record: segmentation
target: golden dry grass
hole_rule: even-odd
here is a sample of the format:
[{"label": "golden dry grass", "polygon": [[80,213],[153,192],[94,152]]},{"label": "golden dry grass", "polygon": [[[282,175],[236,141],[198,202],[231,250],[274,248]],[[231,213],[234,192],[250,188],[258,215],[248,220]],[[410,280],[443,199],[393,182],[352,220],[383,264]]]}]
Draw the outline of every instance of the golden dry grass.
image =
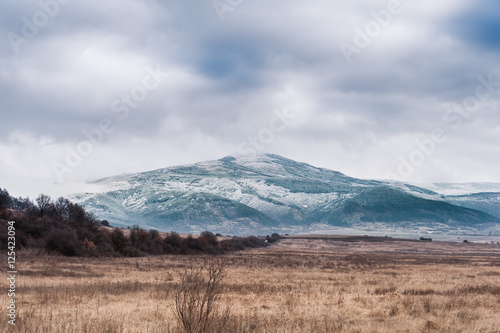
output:
[{"label": "golden dry grass", "polygon": [[[500,245],[448,243],[426,243],[388,240],[384,242],[356,238],[298,239],[283,239],[279,244],[266,248],[222,256],[226,264],[227,277],[224,281],[222,301],[230,307],[234,332],[429,332],[500,333]],[[173,291],[179,281],[179,273],[191,262],[202,266],[208,259],[202,256],[166,256],[143,258],[70,258],[45,256],[20,252],[18,259],[17,301],[18,315],[16,328],[10,327],[5,318],[0,322],[0,332],[175,332],[177,324],[172,311]],[[1,304],[7,304],[7,292],[0,294]],[[2,284],[2,290],[8,289],[6,279]]]}]

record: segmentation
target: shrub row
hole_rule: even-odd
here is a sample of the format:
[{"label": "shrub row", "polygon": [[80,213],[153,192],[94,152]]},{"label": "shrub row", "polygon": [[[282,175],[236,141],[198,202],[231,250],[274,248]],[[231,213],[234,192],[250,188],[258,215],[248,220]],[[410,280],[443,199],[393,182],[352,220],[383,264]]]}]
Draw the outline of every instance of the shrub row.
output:
[{"label": "shrub row", "polygon": [[28,198],[12,198],[6,190],[0,189],[0,220],[4,220],[0,229],[0,244],[3,249],[7,248],[7,221],[16,221],[16,248],[29,248],[44,249],[48,252],[68,256],[137,256],[171,254],[222,254],[229,251],[243,250],[249,248],[264,247],[279,240],[279,235],[275,234],[265,237],[235,237],[219,241],[217,236],[208,231],[201,233],[199,237],[182,237],[176,232],[168,233],[165,237],[161,237],[159,232],[155,230],[146,231],[137,226],[127,229],[111,228],[106,221],[100,221],[91,213],[86,211],[83,207],[64,198],[60,198],[55,201],[45,195],[40,195],[36,200],[36,205]]}]

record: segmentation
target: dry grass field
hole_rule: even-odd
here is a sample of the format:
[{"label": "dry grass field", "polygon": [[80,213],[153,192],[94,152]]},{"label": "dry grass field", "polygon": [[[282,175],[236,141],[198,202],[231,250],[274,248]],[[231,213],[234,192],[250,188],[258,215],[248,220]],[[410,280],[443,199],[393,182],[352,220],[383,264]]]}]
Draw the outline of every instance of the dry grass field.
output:
[{"label": "dry grass field", "polygon": [[[225,276],[222,282],[220,299],[221,309],[229,319],[225,332],[379,332],[383,333],[400,332],[500,333],[500,244],[486,244],[423,242],[366,237],[289,237],[273,246],[220,256],[225,265]],[[208,256],[164,256],[140,258],[72,258],[48,256],[25,252],[18,252],[17,303],[18,316],[15,328],[8,324],[5,314],[0,323],[0,332],[182,332],[174,313],[174,297],[185,267],[207,265],[210,260]],[[7,281],[2,278],[1,304],[7,304]]]}]

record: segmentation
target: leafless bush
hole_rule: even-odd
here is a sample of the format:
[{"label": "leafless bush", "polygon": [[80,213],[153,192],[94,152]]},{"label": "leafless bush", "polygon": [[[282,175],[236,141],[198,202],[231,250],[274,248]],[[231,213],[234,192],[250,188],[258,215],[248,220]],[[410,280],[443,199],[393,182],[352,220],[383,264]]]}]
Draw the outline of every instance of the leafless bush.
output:
[{"label": "leafless bush", "polygon": [[389,311],[389,316],[392,317],[397,316],[399,313],[399,308],[398,304],[394,303],[395,304],[391,304]]},{"label": "leafless bush", "polygon": [[424,297],[422,300],[422,305],[425,312],[426,313],[430,313],[431,311],[431,299],[427,297]]},{"label": "leafless bush", "polygon": [[180,277],[180,281],[174,296],[175,301],[174,308],[174,313],[179,322],[182,332],[191,333],[221,333],[233,331],[230,327],[230,312],[228,307],[223,309],[220,303],[222,288],[222,283],[225,277],[225,267],[223,261],[210,260],[202,267],[196,267],[192,264],[181,273]]}]

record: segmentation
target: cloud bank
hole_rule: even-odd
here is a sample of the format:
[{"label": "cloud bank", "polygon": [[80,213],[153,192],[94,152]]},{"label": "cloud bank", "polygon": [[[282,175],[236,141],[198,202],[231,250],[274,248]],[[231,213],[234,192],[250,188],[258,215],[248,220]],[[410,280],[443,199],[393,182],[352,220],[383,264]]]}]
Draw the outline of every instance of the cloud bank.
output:
[{"label": "cloud bank", "polygon": [[[128,172],[134,172],[222,157],[243,152],[274,153],[362,178],[393,178],[414,182],[500,181],[498,172],[500,135],[500,45],[498,40],[500,7],[496,1],[446,0],[438,2],[401,0],[381,1],[266,1],[228,0],[188,2],[111,0],[99,1],[57,0],[23,1],[6,0],[0,6],[0,107],[0,185],[19,195],[74,189],[74,182]],[[277,111],[294,115],[283,129],[274,131],[270,126]],[[356,50],[346,57],[346,44]],[[439,140],[435,140],[435,130],[441,130]]]}]

